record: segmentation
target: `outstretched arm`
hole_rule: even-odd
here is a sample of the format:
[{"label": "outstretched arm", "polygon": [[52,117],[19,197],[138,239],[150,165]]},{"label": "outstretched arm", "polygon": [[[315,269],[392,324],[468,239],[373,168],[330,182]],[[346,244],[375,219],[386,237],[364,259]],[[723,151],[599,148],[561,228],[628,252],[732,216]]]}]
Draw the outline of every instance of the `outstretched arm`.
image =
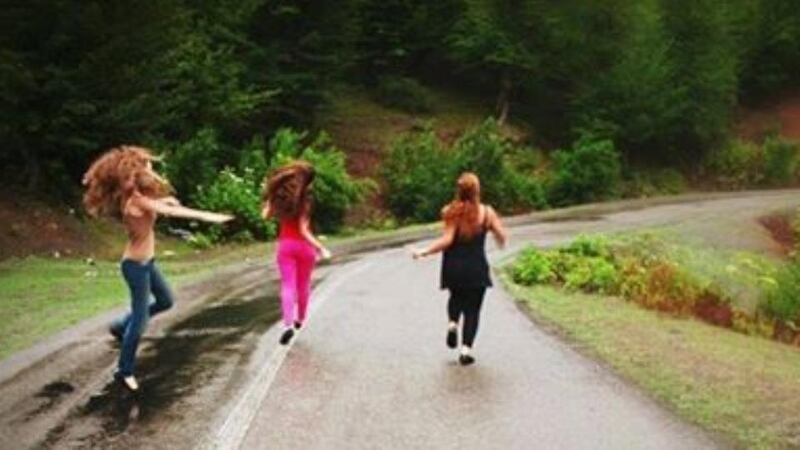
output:
[{"label": "outstretched arm", "polygon": [[133,198],[136,206],[142,209],[149,210],[165,216],[198,220],[213,223],[223,223],[233,219],[233,216],[189,208],[179,204],[175,198],[167,199],[152,199],[143,195],[138,195]]},{"label": "outstretched arm", "polygon": [[443,235],[433,242],[424,250],[415,250],[412,256],[416,259],[440,252],[448,248],[452,244],[455,237],[455,224],[445,224]]}]

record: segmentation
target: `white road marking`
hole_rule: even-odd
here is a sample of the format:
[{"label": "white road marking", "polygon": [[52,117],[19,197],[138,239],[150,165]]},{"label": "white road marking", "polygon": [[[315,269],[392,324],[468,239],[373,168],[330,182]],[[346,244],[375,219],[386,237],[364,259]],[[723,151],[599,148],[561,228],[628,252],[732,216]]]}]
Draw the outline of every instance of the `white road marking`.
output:
[{"label": "white road marking", "polygon": [[[261,404],[264,400],[274,380],[276,375],[297,337],[287,345],[278,345],[257,374],[243,391],[236,405],[230,412],[209,448],[222,450],[239,449]],[[364,271],[374,264],[373,262],[364,262],[359,264],[329,283],[325,283],[312,293],[313,300],[310,305],[309,318],[322,306],[335,290],[348,280]],[[302,329],[297,333],[302,335]],[[309,319],[309,324],[313,323]]]}]

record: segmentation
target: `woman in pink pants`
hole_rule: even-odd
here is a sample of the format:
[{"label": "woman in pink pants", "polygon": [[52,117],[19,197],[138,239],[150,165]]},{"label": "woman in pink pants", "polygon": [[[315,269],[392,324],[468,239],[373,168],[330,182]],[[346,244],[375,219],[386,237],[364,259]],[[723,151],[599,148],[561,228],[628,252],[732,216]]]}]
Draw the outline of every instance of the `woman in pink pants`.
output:
[{"label": "woman in pink pants", "polygon": [[287,345],[293,337],[296,329],[300,329],[306,318],[310,292],[311,274],[318,256],[322,258],[330,258],[330,253],[315,237],[310,229],[311,203],[311,186],[315,175],[313,167],[306,162],[298,161],[279,168],[266,180],[262,216],[266,219],[273,217],[279,220],[279,230],[277,250],[277,259],[281,280],[281,303],[285,330],[280,337],[280,344]]}]

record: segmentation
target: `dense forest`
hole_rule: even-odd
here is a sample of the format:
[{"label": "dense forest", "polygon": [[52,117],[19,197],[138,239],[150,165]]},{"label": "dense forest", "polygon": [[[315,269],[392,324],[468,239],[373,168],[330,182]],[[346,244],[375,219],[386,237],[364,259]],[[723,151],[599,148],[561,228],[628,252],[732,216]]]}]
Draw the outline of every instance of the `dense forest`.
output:
[{"label": "dense forest", "polygon": [[[316,118],[337,85],[345,84],[378,93],[406,108],[424,110],[427,102],[417,93],[423,85],[447,85],[495,104],[495,125],[511,120],[529,125],[549,147],[569,149],[554,158],[555,164],[582,166],[578,149],[595,148],[621,165],[654,164],[663,167],[689,167],[728,141],[733,115],[738,105],[762,101],[800,83],[800,11],[795,0],[636,0],[563,1],[533,0],[342,0],[334,2],[269,0],[119,1],[33,0],[3,7],[0,32],[0,126],[2,177],[24,190],[72,197],[88,161],[104,149],[122,143],[146,144],[167,153],[166,170],[177,190],[213,206],[207,190],[220,188],[221,169],[240,182],[257,183],[261,174],[247,176],[246,169],[258,171],[278,159],[310,154],[336,171],[343,165],[324,134],[318,134]],[[355,198],[364,185],[331,175],[333,202]],[[552,204],[589,199],[578,186],[559,186],[556,179]],[[330,211],[333,223],[340,219],[343,206]]]}]

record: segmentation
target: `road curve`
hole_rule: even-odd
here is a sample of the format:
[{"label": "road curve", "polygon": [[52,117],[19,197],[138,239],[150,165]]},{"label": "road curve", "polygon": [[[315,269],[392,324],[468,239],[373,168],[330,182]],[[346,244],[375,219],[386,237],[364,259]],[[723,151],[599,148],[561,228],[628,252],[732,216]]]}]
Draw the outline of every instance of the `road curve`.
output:
[{"label": "road curve", "polygon": [[[241,440],[226,440],[220,448],[463,448],[634,449],[717,448],[726,444],[681,421],[601,366],[533,325],[500,288],[489,290],[475,350],[478,364],[467,368],[455,365],[455,354],[444,345],[446,293],[438,290],[438,258],[415,263],[403,248],[367,255],[349,275],[344,269],[335,289],[329,289],[308,325],[268,381],[248,418],[239,424]],[[772,210],[793,207],[799,203],[796,193],[775,193],[756,197],[714,200],[668,205],[557,222],[520,226],[513,229],[514,246],[504,252],[490,251],[493,260],[504,258],[526,244],[553,245],[583,232],[603,231],[608,232],[656,226],[689,226],[701,229],[711,216],[731,221],[751,221],[756,229],[755,217]],[[755,239],[769,240],[765,233]]]},{"label": "road curve", "polygon": [[[110,314],[86,322],[0,363],[0,448],[454,448],[711,448],[725,444],[682,422],[599,365],[534,326],[498,287],[489,292],[475,351],[479,363],[466,369],[454,364],[454,355],[444,346],[445,294],[437,289],[438,259],[415,262],[400,248],[348,256],[318,271],[310,322],[291,347],[277,346],[278,328],[270,326],[278,319],[275,274],[268,269],[271,256],[219,270],[213,277],[178,290],[177,308],[153,321],[140,352],[141,380],[145,394],[137,400],[116,393],[109,379],[118,353],[104,329]],[[638,201],[582,207],[513,219],[512,246],[503,252],[490,251],[495,264],[525,245],[555,245],[583,232],[607,232],[657,226],[680,226],[710,237],[708,244],[765,249],[772,243],[754,219],[761,214],[800,205],[797,190],[664,200],[655,206]],[[717,228],[724,221],[754,228],[733,238]],[[369,243],[368,248],[426,235],[422,233]]]}]

